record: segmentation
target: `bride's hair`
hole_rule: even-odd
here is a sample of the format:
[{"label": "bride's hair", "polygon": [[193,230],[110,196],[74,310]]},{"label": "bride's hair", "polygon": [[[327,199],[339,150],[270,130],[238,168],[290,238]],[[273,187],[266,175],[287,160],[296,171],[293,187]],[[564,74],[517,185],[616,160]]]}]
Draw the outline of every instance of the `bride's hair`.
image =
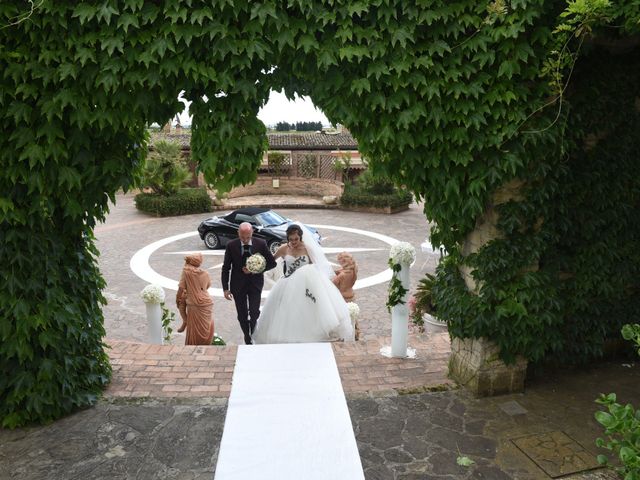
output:
[{"label": "bride's hair", "polygon": [[302,240],[303,236],[303,232],[300,226],[299,226],[295,224],[292,224],[287,228],[286,233],[287,240],[288,240],[291,234],[296,233],[298,234],[301,240]]}]

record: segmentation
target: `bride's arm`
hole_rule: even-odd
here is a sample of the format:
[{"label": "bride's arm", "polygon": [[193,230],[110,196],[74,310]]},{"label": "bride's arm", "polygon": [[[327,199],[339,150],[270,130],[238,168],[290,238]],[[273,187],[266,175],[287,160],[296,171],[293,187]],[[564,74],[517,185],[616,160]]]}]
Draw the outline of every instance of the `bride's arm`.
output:
[{"label": "bride's arm", "polygon": [[282,245],[277,251],[274,256],[274,259],[280,258],[284,257],[287,251],[288,247],[286,244],[284,245]]}]

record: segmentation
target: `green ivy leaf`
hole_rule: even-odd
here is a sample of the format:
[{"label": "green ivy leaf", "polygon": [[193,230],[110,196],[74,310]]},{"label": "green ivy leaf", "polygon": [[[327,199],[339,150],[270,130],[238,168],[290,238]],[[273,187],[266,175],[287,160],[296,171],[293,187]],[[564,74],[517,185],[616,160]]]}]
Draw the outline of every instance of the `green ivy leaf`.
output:
[{"label": "green ivy leaf", "polygon": [[128,13],[124,13],[118,17],[117,26],[120,29],[124,30],[125,33],[128,33],[129,28],[133,26],[136,30],[140,27],[138,17],[135,15]]},{"label": "green ivy leaf", "polygon": [[111,6],[107,0],[102,6],[97,9],[96,14],[96,18],[100,21],[104,20],[108,26],[110,25],[111,17],[114,15],[118,15],[118,10]]},{"label": "green ivy leaf", "polygon": [[72,14],[72,18],[78,18],[81,25],[82,25],[89,21],[97,16],[98,10],[95,6],[85,3],[78,3],[74,9]]},{"label": "green ivy leaf", "polygon": [[458,456],[456,460],[457,465],[468,467],[476,463],[475,462],[475,461],[465,456]]}]

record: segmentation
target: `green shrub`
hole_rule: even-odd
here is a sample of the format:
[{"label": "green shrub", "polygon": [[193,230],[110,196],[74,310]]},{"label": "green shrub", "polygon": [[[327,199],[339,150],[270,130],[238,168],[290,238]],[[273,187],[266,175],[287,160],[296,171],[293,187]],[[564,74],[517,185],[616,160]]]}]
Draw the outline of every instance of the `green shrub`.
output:
[{"label": "green shrub", "polygon": [[160,195],[153,193],[141,193],[135,196],[136,209],[159,217],[191,214],[207,212],[211,211],[211,199],[205,189],[201,188],[194,188],[192,189],[181,189],[176,193],[172,195]]},{"label": "green shrub", "polygon": [[389,194],[376,194],[358,187],[351,187],[347,186],[341,198],[341,204],[344,206],[356,206],[382,208],[388,207],[393,208],[405,206],[411,203],[413,197],[411,193],[404,191],[395,191]]},{"label": "green shrub", "polygon": [[396,189],[392,181],[385,177],[377,176],[370,170],[366,170],[361,174],[360,174],[357,180],[357,185],[362,189],[374,195],[389,195],[394,193]]},{"label": "green shrub", "polygon": [[[607,395],[602,394],[595,402],[606,407],[608,411],[599,411],[595,413],[596,420],[605,427],[605,432],[607,439],[598,438],[596,442],[597,446],[605,449],[615,454],[620,460],[622,467],[616,469],[624,480],[640,480],[640,409],[636,410],[631,404],[622,405],[617,402],[617,398],[615,392]],[[622,330],[623,339],[633,341],[640,354],[640,324],[626,324]],[[604,455],[598,455],[598,462],[604,465],[609,465],[609,459]]]},{"label": "green shrub", "polygon": [[190,178],[191,173],[181,156],[181,147],[177,143],[161,140],[154,144],[154,149],[150,151],[145,163],[143,170],[143,186],[148,187],[155,193],[159,195],[174,195],[185,183]]}]

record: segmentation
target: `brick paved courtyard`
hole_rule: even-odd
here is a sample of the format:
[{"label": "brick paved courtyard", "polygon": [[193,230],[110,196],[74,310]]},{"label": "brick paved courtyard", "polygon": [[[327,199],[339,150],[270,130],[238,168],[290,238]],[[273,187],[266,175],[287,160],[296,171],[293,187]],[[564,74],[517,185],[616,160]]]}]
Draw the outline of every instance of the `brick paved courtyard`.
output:
[{"label": "brick paved courtyard", "polygon": [[[208,214],[161,218],[151,217],[136,211],[132,195],[120,195],[105,224],[95,229],[101,255],[100,267],[107,282],[105,293],[108,303],[104,309],[109,353],[114,370],[113,380],[106,394],[113,397],[228,397],[238,344],[242,342],[242,335],[237,323],[233,303],[214,296],[214,316],[217,333],[228,342],[226,347],[202,347],[184,346],[184,334],[173,334],[170,346],[146,345],[146,314],[139,292],[149,283],[135,274],[130,267],[131,257],[150,244],[165,238],[192,232]],[[387,238],[408,241],[416,247],[418,256],[411,272],[412,286],[427,272],[432,272],[439,258],[439,254],[420,251],[420,244],[428,234],[428,226],[420,207],[414,204],[408,211],[392,215],[314,209],[314,199],[285,197],[255,200],[283,206],[278,211],[289,217],[309,224],[334,226],[338,229],[321,228],[324,247],[336,253],[342,248],[356,248],[354,255],[359,267],[359,278],[372,284],[356,291],[356,301],[360,308],[361,341],[354,343],[335,343],[334,350],[345,393],[398,389],[449,388],[453,383],[445,377],[450,347],[446,330],[432,326],[423,334],[411,334],[409,344],[416,349],[416,359],[387,358],[380,354],[381,347],[390,344],[391,319],[385,305],[388,280],[376,281],[386,271],[389,245],[379,238]],[[176,281],[186,251],[202,251],[215,288],[219,286],[223,250],[207,251],[198,236],[189,236],[155,249],[149,257],[148,264],[154,273]],[[167,306],[175,312],[175,291],[165,288]],[[307,202],[308,209],[286,209],[296,202]],[[336,254],[331,252],[328,257],[331,261]],[[354,229],[365,234],[340,229]]]}]

